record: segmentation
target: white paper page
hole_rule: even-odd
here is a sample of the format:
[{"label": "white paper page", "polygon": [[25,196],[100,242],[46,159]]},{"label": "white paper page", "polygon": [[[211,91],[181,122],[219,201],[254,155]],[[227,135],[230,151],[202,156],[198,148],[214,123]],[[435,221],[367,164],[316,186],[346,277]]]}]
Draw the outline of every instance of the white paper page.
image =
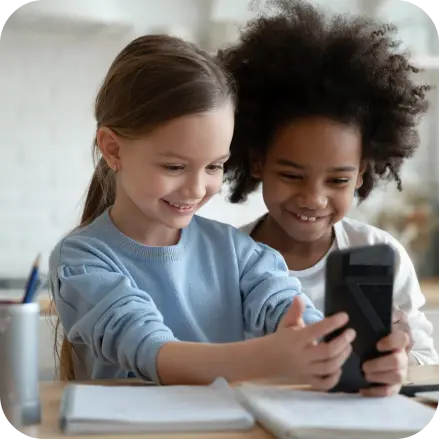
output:
[{"label": "white paper page", "polygon": [[381,398],[368,398],[353,394],[348,395],[306,391],[297,391],[285,389],[272,389],[256,386],[244,386],[240,389],[250,405],[254,405],[257,410],[262,412],[269,417],[271,421],[285,429],[291,430],[298,429],[336,429],[378,431],[420,431],[429,423],[435,414],[435,410],[400,395]]},{"label": "white paper page", "polygon": [[209,386],[170,386],[156,387],[152,386],[138,387],[120,387],[85,385],[76,385],[73,390],[74,396],[67,417],[68,421],[117,422],[166,424],[176,422],[192,423],[203,422],[218,423],[246,419],[251,419],[251,415],[238,403],[230,389],[220,389]]}]

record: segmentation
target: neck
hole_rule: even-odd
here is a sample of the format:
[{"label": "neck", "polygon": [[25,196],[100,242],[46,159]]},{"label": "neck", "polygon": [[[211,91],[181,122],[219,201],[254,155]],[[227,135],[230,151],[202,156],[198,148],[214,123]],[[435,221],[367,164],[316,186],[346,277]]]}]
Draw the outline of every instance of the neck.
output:
[{"label": "neck", "polygon": [[169,228],[160,223],[149,218],[124,194],[118,193],[115,202],[110,211],[110,217],[117,228],[124,234],[130,238],[144,245],[151,246],[167,246],[176,245],[179,240],[181,231]]},{"label": "neck", "polygon": [[334,233],[332,228],[316,241],[299,241],[289,236],[270,215],[267,215],[257,227],[255,231],[252,235],[254,239],[267,245],[275,249],[281,253],[287,263],[289,270],[303,270],[311,267],[321,260],[331,248],[334,238]]}]

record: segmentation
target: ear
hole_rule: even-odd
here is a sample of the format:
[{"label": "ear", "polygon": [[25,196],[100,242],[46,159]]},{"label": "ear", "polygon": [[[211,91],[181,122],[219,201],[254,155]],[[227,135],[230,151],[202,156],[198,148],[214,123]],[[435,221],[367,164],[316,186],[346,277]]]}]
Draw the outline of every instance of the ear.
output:
[{"label": "ear", "polygon": [[262,169],[263,165],[261,160],[256,158],[253,158],[251,162],[251,173],[252,177],[258,180],[260,180],[262,177]]},{"label": "ear", "polygon": [[357,191],[363,184],[363,176],[367,168],[367,163],[364,161],[362,161],[360,165],[360,169],[357,178],[357,180],[355,188]]},{"label": "ear", "polygon": [[105,160],[110,168],[117,171],[120,167],[120,158],[119,154],[120,150],[120,143],[118,138],[116,134],[110,129],[106,127],[102,127],[97,130],[96,136],[97,144],[102,155]]}]

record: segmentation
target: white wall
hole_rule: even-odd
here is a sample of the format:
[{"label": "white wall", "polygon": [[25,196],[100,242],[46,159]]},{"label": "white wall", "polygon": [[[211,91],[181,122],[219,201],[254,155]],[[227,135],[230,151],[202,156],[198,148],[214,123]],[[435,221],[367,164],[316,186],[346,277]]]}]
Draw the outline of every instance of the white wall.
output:
[{"label": "white wall", "polygon": [[108,39],[91,38],[78,35],[48,34],[9,30],[5,29],[0,42],[0,115],[0,149],[1,153],[0,192],[0,276],[24,276],[37,252],[42,250],[47,257],[50,248],[61,235],[74,225],[78,217],[80,200],[91,173],[91,145],[94,127],[92,108],[93,97],[109,63],[124,43],[120,38]]},{"label": "white wall", "polygon": [[[43,251],[43,269],[47,269],[47,260],[51,249],[62,235],[76,225],[80,214],[83,196],[92,172],[91,145],[95,127],[92,111],[93,99],[110,63],[118,51],[131,39],[131,35],[112,35],[61,33],[44,33],[6,26],[0,41],[0,164],[0,277],[26,276],[33,260],[38,252]],[[263,209],[262,202],[254,202],[254,212],[245,207],[233,208],[218,197],[203,209],[202,213],[207,216],[239,225],[254,218]]]},{"label": "white wall", "polygon": [[[0,43],[0,181],[0,277],[25,276],[37,252],[42,251],[44,258],[43,268],[47,268],[47,258],[51,249],[60,237],[77,223],[81,208],[82,198],[92,172],[91,155],[91,143],[95,128],[92,113],[93,98],[110,63],[118,51],[136,34],[157,31],[173,31],[203,42],[212,20],[246,19],[250,17],[244,1],[211,0],[127,0],[121,9],[122,0],[107,0],[114,10],[122,11],[122,18],[130,17],[134,33],[129,33],[123,28],[116,28],[116,32],[103,32],[102,26],[85,26],[79,29],[53,20],[60,8],[56,9],[46,28],[37,20],[31,25],[11,19],[2,32]],[[201,210],[203,215],[240,226],[266,211],[258,193],[245,206],[230,206],[219,195]],[[319,4],[329,4],[332,10],[357,12],[359,2],[352,0],[315,0]],[[85,0],[69,0],[70,8],[73,3],[79,12]],[[23,7],[33,7],[37,4],[54,4],[54,0],[41,0]],[[116,15],[106,12],[106,17],[116,21]],[[96,8],[92,15],[98,18],[100,9]]]}]

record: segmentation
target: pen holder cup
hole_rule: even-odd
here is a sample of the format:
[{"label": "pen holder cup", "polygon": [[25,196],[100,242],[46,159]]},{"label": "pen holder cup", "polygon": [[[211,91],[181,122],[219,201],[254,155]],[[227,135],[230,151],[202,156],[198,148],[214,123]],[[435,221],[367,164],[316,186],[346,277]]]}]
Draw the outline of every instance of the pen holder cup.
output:
[{"label": "pen holder cup", "polygon": [[41,409],[39,391],[38,363],[39,340],[39,303],[33,303],[24,304],[18,303],[6,303],[0,301],[0,398],[1,408],[9,422],[16,428],[40,423],[41,417]]}]

